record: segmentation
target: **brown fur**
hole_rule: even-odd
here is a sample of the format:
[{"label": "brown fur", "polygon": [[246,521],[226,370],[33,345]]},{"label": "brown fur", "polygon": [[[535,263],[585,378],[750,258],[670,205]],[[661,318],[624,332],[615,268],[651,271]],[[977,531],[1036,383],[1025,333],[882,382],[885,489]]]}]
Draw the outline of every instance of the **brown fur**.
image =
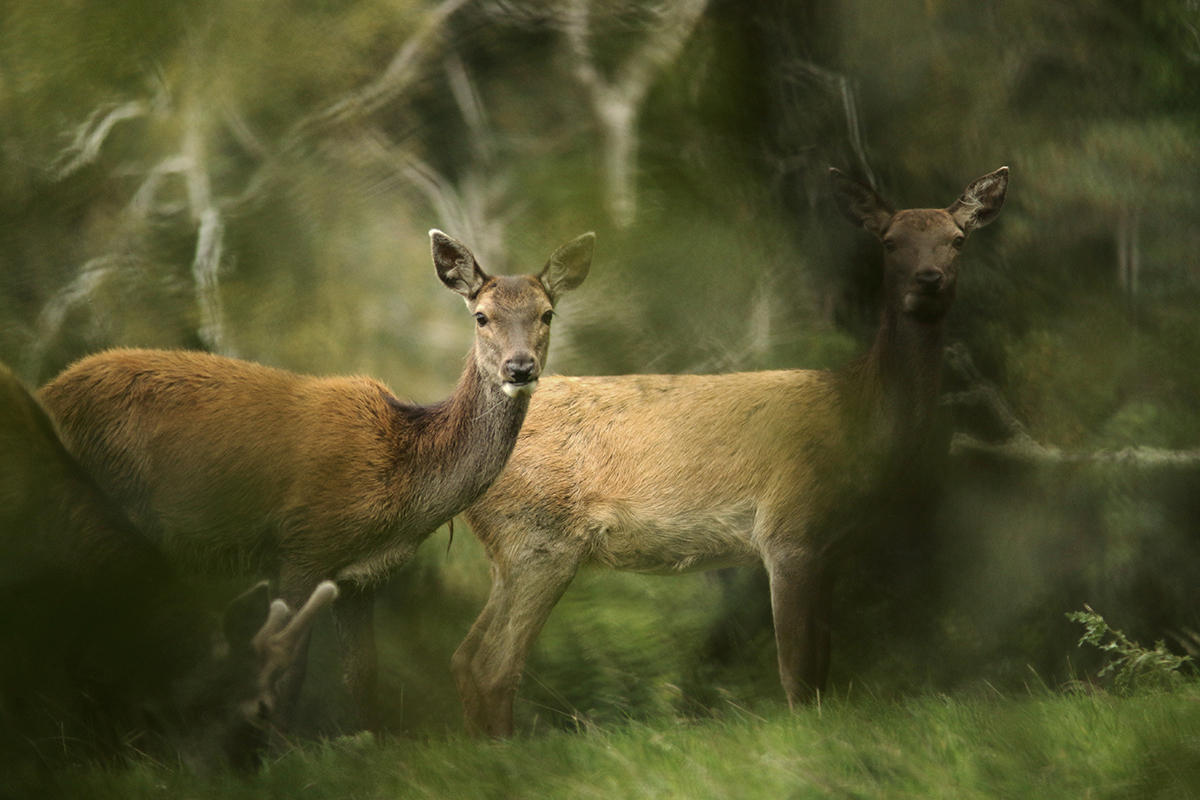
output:
[{"label": "brown fur", "polygon": [[842,212],[884,240],[886,304],[872,350],[839,372],[796,370],[736,374],[544,379],[505,472],[466,516],[491,559],[492,591],[484,610],[452,660],[469,730],[503,737],[513,732],[512,706],[524,661],[547,617],[579,568],[587,565],[660,574],[764,562],[770,575],[781,677],[791,705],[811,700],[824,685],[829,655],[829,603],[839,550],[884,498],[892,478],[904,475],[924,447],[937,398],[941,358],[941,323],[953,297],[958,247],[966,233],[994,218],[1004,197],[1006,169],[980,179],[950,209],[892,212],[874,192],[835,172],[831,179]]},{"label": "brown fur", "polygon": [[[347,677],[365,724],[376,728],[374,638],[372,628],[373,585],[407,561],[425,538],[485,492],[510,454],[549,346],[549,316],[559,295],[582,282],[591,260],[592,236],[588,234],[559,249],[539,276],[490,277],[481,270],[468,249],[438,231],[432,231],[434,261],[442,282],[465,298],[478,323],[476,340],[459,383],[448,400],[425,408],[401,402],[380,382],[360,377],[311,377],[205,353],[176,351],[114,350],[83,359],[42,389],[42,397],[61,425],[66,444],[145,531],[171,551],[195,561],[243,570],[278,572],[283,597],[293,603],[324,579],[338,580],[343,592],[334,606]],[[294,696],[303,673],[299,666],[290,680]]]},{"label": "brown fur", "polygon": [[331,600],[332,585],[323,588],[295,620],[282,602],[272,607],[264,584],[232,603],[225,613],[223,637],[197,593],[197,587],[177,572],[162,554],[143,537],[62,446],[48,416],[6,367],[0,365],[0,598],[6,610],[0,632],[0,761],[33,757],[38,761],[116,754],[129,742],[142,751],[164,745],[168,753],[197,768],[250,764],[266,738],[276,703],[277,680],[294,658],[317,608]]}]

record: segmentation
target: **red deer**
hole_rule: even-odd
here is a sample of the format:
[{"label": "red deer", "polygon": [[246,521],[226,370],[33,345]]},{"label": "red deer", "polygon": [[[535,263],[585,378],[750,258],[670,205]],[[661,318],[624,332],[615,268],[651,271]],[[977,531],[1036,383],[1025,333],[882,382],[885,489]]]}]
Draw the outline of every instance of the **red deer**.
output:
[{"label": "red deer", "polygon": [[791,707],[812,700],[824,688],[829,660],[830,595],[839,552],[862,521],[861,511],[877,506],[888,476],[903,472],[926,441],[938,397],[944,320],[955,294],[958,253],[967,235],[999,214],[1007,185],[1007,167],[975,180],[949,209],[893,211],[874,191],[833,169],[832,190],[841,213],[883,241],[885,307],[870,351],[839,371],[788,370],[733,374],[547,378],[533,403],[509,464],[488,492],[465,516],[490,557],[492,591],[478,619],[451,662],[470,731],[500,737],[513,733],[513,703],[525,660],[546,619],[581,566],[663,574],[763,563],[768,571],[781,679]]},{"label": "red deer", "polygon": [[331,601],[337,589],[330,583],[319,586],[296,616],[281,600],[271,604],[264,583],[229,604],[220,627],[195,586],[175,572],[164,555],[141,535],[63,447],[48,416],[8,369],[0,364],[0,604],[6,610],[0,620],[0,762],[51,762],[65,750],[84,757],[118,755],[127,742],[142,750],[162,745],[192,767],[249,766],[266,741],[277,700],[275,683],[296,655],[317,611]]},{"label": "red deer", "polygon": [[[362,377],[312,377],[200,352],[113,350],[82,359],[42,389],[43,401],[59,422],[66,446],[144,531],[171,552],[196,562],[276,573],[284,600],[296,604],[324,579],[336,580],[341,592],[333,607],[345,676],[364,726],[377,730],[374,585],[405,563],[430,534],[481,496],[500,472],[512,450],[547,356],[553,310],[562,294],[577,287],[587,277],[595,238],[588,233],[559,248],[538,275],[488,276],[467,247],[436,229],[430,232],[433,260],[441,282],[463,297],[476,322],[474,344],[456,388],[447,400],[427,407],[401,402],[382,383]],[[293,707],[305,666],[300,660],[290,676],[286,709]]]}]

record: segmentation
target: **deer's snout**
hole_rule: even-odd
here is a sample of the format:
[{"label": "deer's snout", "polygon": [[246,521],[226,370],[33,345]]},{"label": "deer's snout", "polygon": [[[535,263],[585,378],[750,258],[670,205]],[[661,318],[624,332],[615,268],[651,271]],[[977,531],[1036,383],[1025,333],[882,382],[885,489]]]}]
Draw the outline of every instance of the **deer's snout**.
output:
[{"label": "deer's snout", "polygon": [[940,270],[930,269],[925,269],[917,272],[914,277],[919,288],[924,292],[928,294],[934,294],[941,288],[944,281],[944,275]]},{"label": "deer's snout", "polygon": [[510,396],[514,397],[520,394],[531,394],[537,388],[537,381],[540,371],[537,360],[533,354],[523,353],[508,357],[501,366],[502,387],[503,391]]},{"label": "deer's snout", "polygon": [[506,381],[517,383],[524,383],[536,377],[537,367],[535,358],[530,354],[523,354],[507,359],[503,366],[503,376]]}]

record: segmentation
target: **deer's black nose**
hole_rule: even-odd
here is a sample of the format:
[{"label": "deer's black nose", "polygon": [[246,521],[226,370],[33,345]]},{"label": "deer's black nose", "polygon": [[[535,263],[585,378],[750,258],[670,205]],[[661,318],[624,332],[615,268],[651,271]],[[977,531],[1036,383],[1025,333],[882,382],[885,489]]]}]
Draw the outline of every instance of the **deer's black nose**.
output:
[{"label": "deer's black nose", "polygon": [[922,290],[928,293],[935,293],[941,286],[944,279],[943,275],[940,271],[932,269],[927,269],[916,272],[915,279]]},{"label": "deer's black nose", "polygon": [[532,355],[525,354],[511,357],[504,362],[502,375],[506,381],[516,384],[522,384],[527,383],[536,377],[537,367],[536,361]]}]

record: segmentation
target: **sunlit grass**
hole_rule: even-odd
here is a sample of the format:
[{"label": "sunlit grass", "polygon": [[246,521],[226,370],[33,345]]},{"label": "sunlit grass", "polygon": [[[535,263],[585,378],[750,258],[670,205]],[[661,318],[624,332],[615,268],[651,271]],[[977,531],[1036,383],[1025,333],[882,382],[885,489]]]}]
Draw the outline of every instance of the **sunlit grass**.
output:
[{"label": "sunlit grass", "polygon": [[926,696],[893,703],[866,699],[830,703],[792,715],[779,707],[764,717],[730,713],[723,719],[686,723],[668,718],[591,728],[580,733],[550,732],[501,743],[473,741],[457,735],[434,739],[391,739],[381,743],[364,736],[301,744],[249,777],[222,775],[202,779],[160,766],[143,764],[119,771],[86,770],[58,776],[52,795],[76,798],[355,798],[596,798],[795,798],[1200,797],[1200,692],[1190,686],[1176,693],[1145,693],[1132,697],[1051,694],[979,699]]}]

